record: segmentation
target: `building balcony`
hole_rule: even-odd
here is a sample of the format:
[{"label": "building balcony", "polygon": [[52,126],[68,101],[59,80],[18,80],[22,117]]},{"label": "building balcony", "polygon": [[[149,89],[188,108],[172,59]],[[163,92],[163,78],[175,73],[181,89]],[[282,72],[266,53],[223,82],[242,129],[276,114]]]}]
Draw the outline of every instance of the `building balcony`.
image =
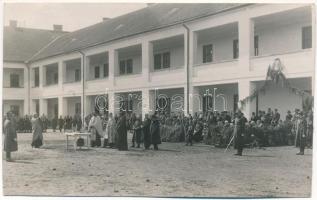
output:
[{"label": "building balcony", "polygon": [[134,74],[124,75],[116,76],[115,79],[115,89],[122,90],[124,90],[134,88],[141,88],[145,86],[145,82],[141,73],[137,73],[139,74]]},{"label": "building balcony", "polygon": [[73,96],[78,95],[82,93],[82,86],[81,81],[74,81],[72,82],[68,82],[63,84],[62,91],[63,95],[66,96]]},{"label": "building balcony", "polygon": [[184,66],[176,66],[178,67],[174,67],[157,70],[151,72],[150,75],[150,85],[153,87],[157,86],[170,85],[176,85],[185,84],[186,82],[186,72]]},{"label": "building balcony", "polygon": [[229,60],[224,60],[216,62],[212,62],[194,65],[193,70],[193,74],[192,78],[194,83],[203,82],[208,82],[222,80],[227,79],[231,79],[236,78],[236,74],[237,74],[239,70],[238,61],[237,59],[233,59]]},{"label": "building balcony", "polygon": [[287,74],[311,73],[314,71],[314,59],[311,59],[314,57],[312,49],[304,49],[306,50],[302,50],[289,52],[277,54],[263,55],[255,57],[250,58],[250,70],[251,74],[257,75],[258,74],[263,74],[263,76],[265,76],[269,65],[273,65],[274,59],[279,58],[284,66],[284,67],[283,71]]},{"label": "building balcony", "polygon": [[96,94],[105,93],[107,87],[108,88],[111,84],[108,77],[105,78],[95,79],[86,81],[85,84],[85,93],[90,94]]},{"label": "building balcony", "polygon": [[3,90],[3,99],[25,99],[26,95],[27,97],[26,89],[24,88],[14,88],[4,87]]}]

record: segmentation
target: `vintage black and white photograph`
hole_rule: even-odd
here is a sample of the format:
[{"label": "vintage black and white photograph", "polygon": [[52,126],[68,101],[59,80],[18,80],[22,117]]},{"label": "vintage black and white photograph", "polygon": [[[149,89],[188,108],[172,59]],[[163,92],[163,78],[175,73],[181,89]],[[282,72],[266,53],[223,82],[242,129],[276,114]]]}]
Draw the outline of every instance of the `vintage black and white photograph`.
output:
[{"label": "vintage black and white photograph", "polygon": [[3,2],[2,119],[2,188],[4,196],[111,197],[250,198],[313,198],[313,143],[316,37],[316,7],[314,2],[282,3],[254,3],[142,2],[117,3],[113,2]]}]

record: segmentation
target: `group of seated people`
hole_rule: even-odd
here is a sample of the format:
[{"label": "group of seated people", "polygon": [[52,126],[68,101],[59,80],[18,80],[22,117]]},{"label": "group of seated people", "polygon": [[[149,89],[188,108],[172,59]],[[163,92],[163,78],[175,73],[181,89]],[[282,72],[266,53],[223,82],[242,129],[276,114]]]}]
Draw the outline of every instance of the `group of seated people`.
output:
[{"label": "group of seated people", "polygon": [[[233,135],[234,128],[233,113],[225,111],[221,112],[211,111],[202,114],[194,113],[196,114],[186,116],[182,113],[176,113],[168,114],[164,112],[158,112],[157,116],[160,124],[160,137],[163,142],[184,142],[191,145],[195,142],[202,142],[208,145],[213,145],[217,147],[226,147],[229,143]],[[284,121],[282,120],[277,109],[272,110],[269,107],[267,111],[259,110],[257,114],[254,111],[246,124],[244,139],[246,145],[263,147],[270,146],[293,145],[296,141],[296,120],[302,111],[296,108],[294,112],[288,111]],[[50,120],[44,115],[40,117],[43,127],[43,133],[50,126],[54,131],[58,128],[61,133],[63,130],[78,131],[85,127],[87,128],[92,115],[85,116],[84,127],[80,115],[60,117],[55,117]],[[20,132],[32,132],[31,116],[27,115],[17,119],[17,130]],[[305,115],[307,123],[307,146],[311,147],[312,143],[313,123],[313,112],[310,111]],[[136,122],[142,122],[141,118],[133,113],[126,113],[127,126],[128,130],[133,131]],[[108,119],[105,114],[101,116],[103,129],[106,129]],[[118,119],[118,116],[114,116],[115,123]]]},{"label": "group of seated people", "polygon": [[[171,142],[182,142],[186,141],[186,144],[192,144],[194,142],[202,142],[209,145],[213,145],[217,147],[226,147],[229,143],[233,135],[234,129],[233,114],[226,111],[222,112],[210,112],[198,115],[198,114],[186,116],[182,114],[176,114],[168,115],[164,113],[159,113],[160,123],[160,132],[162,141]],[[293,145],[296,141],[296,128],[295,126],[297,117],[301,112],[298,108],[292,113],[288,111],[284,121],[281,119],[278,109],[271,110],[271,108],[268,108],[267,112],[259,110],[257,115],[254,111],[246,124],[244,136],[244,142],[246,146],[254,146],[263,147],[272,146]],[[311,111],[306,114],[307,128],[307,146],[311,147],[312,143],[313,123],[313,113]]]}]

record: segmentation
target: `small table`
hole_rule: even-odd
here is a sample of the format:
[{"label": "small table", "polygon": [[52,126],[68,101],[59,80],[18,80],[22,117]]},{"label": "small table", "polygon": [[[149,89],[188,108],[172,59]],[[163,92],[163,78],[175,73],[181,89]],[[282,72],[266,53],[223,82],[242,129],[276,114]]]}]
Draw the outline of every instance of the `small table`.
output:
[{"label": "small table", "polygon": [[77,149],[77,139],[81,137],[86,137],[87,141],[86,145],[88,150],[90,146],[90,141],[91,133],[87,133],[73,132],[68,132],[70,133],[65,133],[66,137],[66,150],[68,150],[69,142],[69,137],[73,137],[74,139],[74,144],[73,144],[75,152]]}]

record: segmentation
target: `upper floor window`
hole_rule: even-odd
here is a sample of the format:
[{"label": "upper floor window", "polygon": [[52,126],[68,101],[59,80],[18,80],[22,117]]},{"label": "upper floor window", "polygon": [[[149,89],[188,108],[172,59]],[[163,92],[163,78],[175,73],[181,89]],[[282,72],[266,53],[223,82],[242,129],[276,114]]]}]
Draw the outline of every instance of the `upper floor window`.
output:
[{"label": "upper floor window", "polygon": [[106,62],[103,66],[103,75],[104,77],[108,77],[109,75],[109,64],[107,63]]},{"label": "upper floor window", "polygon": [[100,78],[100,67],[99,66],[95,66],[94,71],[94,78]]},{"label": "upper floor window", "polygon": [[54,84],[58,84],[58,73],[54,73]]},{"label": "upper floor window", "polygon": [[120,63],[120,72],[119,70],[120,74],[119,72],[120,75],[128,74],[132,74],[133,72],[133,61],[132,59],[128,59],[126,60],[121,60]]},{"label": "upper floor window", "polygon": [[20,86],[19,83],[19,75],[17,74],[10,74],[10,87],[14,88],[18,88]]},{"label": "upper floor window", "polygon": [[203,63],[205,63],[212,62],[213,60],[213,45],[211,44],[207,44],[209,45],[204,45],[203,48]]},{"label": "upper floor window", "polygon": [[305,26],[307,27],[302,27],[302,49],[312,48],[312,27],[310,26]]},{"label": "upper floor window", "polygon": [[159,53],[154,55],[154,69],[157,70],[157,69],[170,68],[170,52],[167,52],[163,53]]},{"label": "upper floor window", "polygon": [[39,68],[37,67],[38,68],[34,68],[34,87],[39,87]]},{"label": "upper floor window", "polygon": [[233,58],[236,59],[239,57],[239,43],[238,39],[234,39],[236,40],[233,40]]},{"label": "upper floor window", "polygon": [[81,80],[81,78],[80,69],[76,69],[75,72],[75,82],[77,82]]},{"label": "upper floor window", "polygon": [[257,34],[255,37],[254,35],[254,56],[258,56],[259,54],[259,38]]}]

